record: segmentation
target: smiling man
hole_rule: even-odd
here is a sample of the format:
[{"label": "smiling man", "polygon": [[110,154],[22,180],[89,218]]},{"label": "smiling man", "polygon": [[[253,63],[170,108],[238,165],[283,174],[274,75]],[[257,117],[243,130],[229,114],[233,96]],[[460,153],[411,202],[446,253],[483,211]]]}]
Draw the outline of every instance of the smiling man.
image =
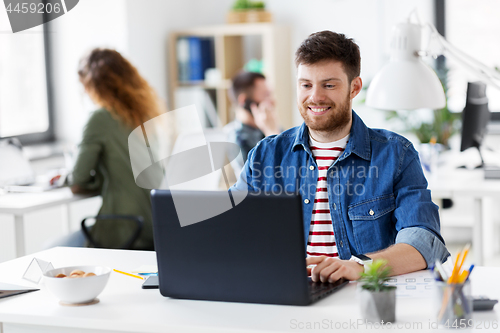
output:
[{"label": "smiling man", "polygon": [[423,174],[417,153],[410,142],[402,136],[385,130],[368,128],[352,109],[352,99],[361,91],[360,64],[361,60],[359,48],[352,39],[330,31],[322,31],[311,35],[302,43],[296,52],[297,78],[297,104],[304,121],[302,125],[286,131],[279,135],[265,138],[249,153],[242,176],[235,185],[235,189],[247,187],[252,191],[277,193],[286,191],[300,193],[303,203],[304,239],[308,265],[315,265],[310,275],[314,281],[334,282],[341,278],[356,280],[364,270],[363,265],[373,259],[386,259],[394,276],[426,268],[437,260],[444,261],[449,255],[440,233],[438,207],[432,203],[426,180]]}]

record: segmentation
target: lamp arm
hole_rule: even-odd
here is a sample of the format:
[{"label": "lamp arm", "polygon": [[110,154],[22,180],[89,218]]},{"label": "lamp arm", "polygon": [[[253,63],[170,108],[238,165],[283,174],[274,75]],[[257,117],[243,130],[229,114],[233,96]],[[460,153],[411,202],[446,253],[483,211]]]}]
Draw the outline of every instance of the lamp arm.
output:
[{"label": "lamp arm", "polygon": [[428,23],[427,22],[427,26],[432,30],[432,36],[436,39],[440,46],[442,50],[441,54],[451,58],[467,69],[475,74],[479,79],[500,90],[500,85],[494,80],[500,80],[500,73],[494,69],[491,68],[463,52],[448,42],[437,30],[432,24]]},{"label": "lamp arm", "polygon": [[444,47],[444,55],[449,57],[453,59],[466,68],[474,74],[481,80],[490,85],[500,90],[500,85],[494,80],[500,80],[500,77],[496,70],[490,68],[459,50],[447,42],[448,45]]}]

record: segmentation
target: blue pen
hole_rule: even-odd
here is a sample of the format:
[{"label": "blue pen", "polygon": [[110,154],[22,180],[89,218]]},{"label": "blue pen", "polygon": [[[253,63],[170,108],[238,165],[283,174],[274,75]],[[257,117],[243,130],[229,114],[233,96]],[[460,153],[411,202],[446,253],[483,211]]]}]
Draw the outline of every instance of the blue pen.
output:
[{"label": "blue pen", "polygon": [[471,273],[475,266],[476,265],[472,264],[469,269],[469,273],[465,281],[468,281]]},{"label": "blue pen", "polygon": [[[465,296],[463,293],[463,289],[464,285],[462,284],[463,285],[459,286],[459,297],[460,297],[462,301],[462,305],[464,306],[464,310],[466,313],[470,313],[469,305],[465,298]],[[467,277],[464,283],[468,281],[471,273],[475,266],[472,264],[469,269]]]}]

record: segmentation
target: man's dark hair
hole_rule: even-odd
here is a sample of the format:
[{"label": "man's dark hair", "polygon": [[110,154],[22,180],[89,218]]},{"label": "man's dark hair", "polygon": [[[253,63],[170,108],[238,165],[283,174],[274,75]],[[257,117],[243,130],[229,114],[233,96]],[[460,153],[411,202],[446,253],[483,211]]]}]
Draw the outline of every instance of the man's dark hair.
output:
[{"label": "man's dark hair", "polygon": [[238,97],[241,93],[245,93],[247,96],[251,97],[255,83],[256,79],[265,79],[265,76],[259,73],[255,72],[248,72],[242,71],[233,77],[232,82],[231,93],[231,97],[235,103]]},{"label": "man's dark hair", "polygon": [[295,54],[296,67],[300,64],[311,65],[326,60],[340,61],[343,64],[344,70],[350,82],[356,77],[360,75],[361,60],[359,47],[352,38],[347,38],[344,34],[340,34],[327,30],[312,34],[301,43]]}]

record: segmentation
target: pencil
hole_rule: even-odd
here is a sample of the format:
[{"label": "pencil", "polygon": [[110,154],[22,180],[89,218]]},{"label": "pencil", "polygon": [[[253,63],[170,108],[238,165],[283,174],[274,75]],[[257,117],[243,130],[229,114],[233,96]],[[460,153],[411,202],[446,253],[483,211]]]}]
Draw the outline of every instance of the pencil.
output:
[{"label": "pencil", "polygon": [[455,276],[455,280],[454,283],[458,283],[459,281],[459,277],[461,274],[461,270],[465,260],[468,254],[470,248],[470,244],[468,244],[464,247],[462,259]]},{"label": "pencil", "polygon": [[464,271],[463,270],[458,278],[458,279],[457,283],[461,284],[465,282],[469,274],[470,273],[466,270],[465,270]]},{"label": "pencil", "polygon": [[114,271],[128,276],[137,278],[143,280],[144,280],[144,278],[140,276],[133,274],[132,274],[118,270],[114,269],[112,270]]},{"label": "pencil", "polygon": [[471,273],[475,266],[476,265],[472,264],[469,269],[468,272],[468,276],[467,274],[466,282],[469,278]]},{"label": "pencil", "polygon": [[454,283],[455,277],[456,273],[457,275],[458,262],[461,255],[461,252],[459,252],[456,256],[454,263],[453,269],[451,274],[448,280],[448,282],[449,284]]}]

